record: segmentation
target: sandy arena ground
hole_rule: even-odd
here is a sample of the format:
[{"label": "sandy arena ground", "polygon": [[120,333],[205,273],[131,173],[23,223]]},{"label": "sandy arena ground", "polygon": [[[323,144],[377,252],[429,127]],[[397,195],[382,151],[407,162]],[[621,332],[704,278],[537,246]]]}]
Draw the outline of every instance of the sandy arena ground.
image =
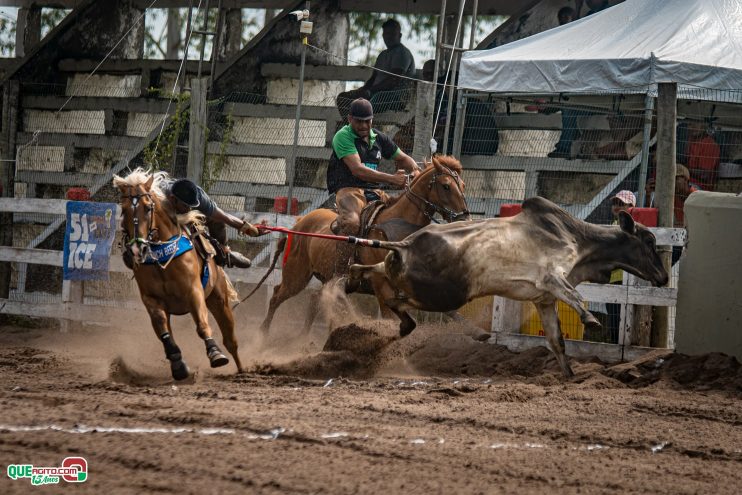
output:
[{"label": "sandy arena ground", "polygon": [[[180,317],[175,335],[195,376],[189,383],[172,383],[161,346],[148,326],[122,322],[122,328],[86,328],[63,334],[55,329],[0,328],[0,493],[194,493],[631,493],[739,493],[742,482],[742,371],[737,360],[718,354],[691,358],[659,351],[636,362],[611,367],[597,362],[572,362],[577,375],[572,381],[561,378],[552,355],[543,347],[520,354],[467,337],[454,325],[422,325],[408,339],[396,340],[394,324],[369,322],[337,328],[325,346],[326,330],[300,339],[291,320],[278,321],[268,342],[257,342],[256,327],[240,328],[241,356],[252,372],[235,376],[233,366],[211,371],[202,345],[186,318]],[[11,480],[4,471],[9,464],[58,466],[67,455],[87,458],[90,478],[84,483],[33,487],[28,479]]]}]

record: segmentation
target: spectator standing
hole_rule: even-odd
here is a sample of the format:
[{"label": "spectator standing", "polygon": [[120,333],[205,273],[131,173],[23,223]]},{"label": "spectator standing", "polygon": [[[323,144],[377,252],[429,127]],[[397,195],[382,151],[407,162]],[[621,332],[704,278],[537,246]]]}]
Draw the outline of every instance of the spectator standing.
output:
[{"label": "spectator standing", "polygon": [[[555,146],[555,149],[546,156],[551,158],[571,158],[571,150],[572,144],[577,134],[577,117],[580,113],[576,110],[565,108],[561,110],[561,124],[562,129],[559,140]],[[557,14],[558,21],[560,26],[573,21],[577,18],[577,12],[570,7],[562,7]],[[580,0],[579,5],[582,5]]]},{"label": "spectator standing", "polygon": [[708,128],[701,122],[690,122],[688,125],[688,139],[686,155],[690,181],[698,186],[702,189],[712,191],[715,189],[720,161],[720,148],[714,139],[708,132]]}]

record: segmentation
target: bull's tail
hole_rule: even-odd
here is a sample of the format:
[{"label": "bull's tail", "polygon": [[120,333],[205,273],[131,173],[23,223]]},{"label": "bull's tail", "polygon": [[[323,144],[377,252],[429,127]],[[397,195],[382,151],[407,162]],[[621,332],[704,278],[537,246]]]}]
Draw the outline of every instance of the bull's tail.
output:
[{"label": "bull's tail", "polygon": [[279,239],[270,267],[261,279],[251,292],[236,304],[233,307],[233,309],[238,305],[245,301],[253,295],[262,285],[267,279],[273,271],[281,254],[284,250],[287,242],[287,237],[283,237]]}]

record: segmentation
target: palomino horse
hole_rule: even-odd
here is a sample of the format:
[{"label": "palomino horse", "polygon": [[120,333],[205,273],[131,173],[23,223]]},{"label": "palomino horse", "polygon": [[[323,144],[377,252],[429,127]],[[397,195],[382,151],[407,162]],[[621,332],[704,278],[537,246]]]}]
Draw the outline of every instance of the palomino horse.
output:
[{"label": "palomino horse", "polygon": [[212,257],[205,262],[193,247],[193,242],[186,229],[186,225],[203,222],[203,215],[194,211],[178,216],[159,186],[169,177],[163,172],[150,174],[139,168],[125,178],[114,176],[113,183],[121,192],[122,225],[124,243],[134,259],[133,271],[145,306],[156,334],[163,344],[166,356],[170,362],[173,379],[180,380],[187,378],[190,373],[171,334],[170,316],[190,313],[196,324],[199,336],[204,340],[211,367],[225,366],[230,362],[213,339],[207,312],[212,313],[220,328],[224,344],[234,359],[239,372],[243,370],[234,331],[234,319],[230,303],[238,297],[222,268],[216,265]]},{"label": "palomino horse", "polygon": [[[403,194],[388,201],[387,206],[379,212],[367,236],[372,239],[391,240],[400,240],[412,232],[429,224],[436,212],[449,221],[466,220],[470,217],[464,196],[464,183],[460,176],[462,169],[460,162],[451,156],[434,156],[431,163],[406,187]],[[261,326],[262,332],[267,333],[276,311],[283,302],[301,292],[314,276],[324,284],[331,280],[335,272],[336,252],[336,241],[302,236],[292,236],[285,258],[281,283],[275,287],[267,315]],[[338,215],[335,211],[328,209],[317,209],[299,219],[293,229],[301,232],[327,234],[332,234],[331,225]],[[393,316],[384,302],[394,296],[393,291],[383,276],[371,281],[384,318]],[[366,265],[381,262],[386,254],[384,250],[369,248],[359,248],[358,260]],[[319,308],[319,293],[314,293],[304,325],[304,333],[308,332]],[[287,242],[283,238],[279,243],[274,260],[274,264]]]}]

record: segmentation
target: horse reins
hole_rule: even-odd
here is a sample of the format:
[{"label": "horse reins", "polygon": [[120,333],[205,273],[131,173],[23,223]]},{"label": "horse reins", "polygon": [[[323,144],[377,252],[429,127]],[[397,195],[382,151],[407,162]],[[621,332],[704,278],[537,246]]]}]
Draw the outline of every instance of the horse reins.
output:
[{"label": "horse reins", "polygon": [[[436,212],[449,222],[453,222],[455,218],[469,213],[461,182],[460,175],[448,167],[442,166],[447,172],[440,172],[436,169],[428,185],[430,191],[437,183],[437,178],[443,175],[447,175],[453,178],[456,185],[464,201],[465,209],[459,212],[456,212],[448,208],[436,204],[414,192],[411,187],[411,176],[409,176],[405,185],[405,193],[419,201],[425,206],[421,206],[414,201],[411,202],[421,210],[430,221],[435,223],[439,223],[433,216]],[[429,209],[433,211],[429,214]]]}]

